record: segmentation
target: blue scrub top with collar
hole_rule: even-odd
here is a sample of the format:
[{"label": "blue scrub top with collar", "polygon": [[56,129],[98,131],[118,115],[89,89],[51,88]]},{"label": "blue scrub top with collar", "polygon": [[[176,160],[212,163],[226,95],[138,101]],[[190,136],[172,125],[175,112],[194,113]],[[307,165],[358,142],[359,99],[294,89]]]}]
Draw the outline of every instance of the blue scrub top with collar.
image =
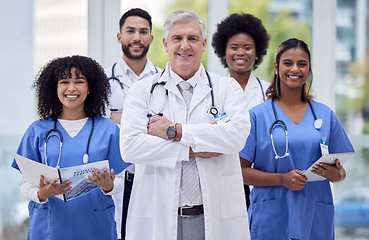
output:
[{"label": "blue scrub top with collar", "polygon": [[[286,123],[288,134],[288,147],[289,156],[281,159],[275,159],[270,136],[269,129],[275,120],[270,99],[250,110],[251,130],[244,148],[240,153],[241,157],[254,163],[254,168],[262,171],[274,173],[286,173],[294,169],[305,170],[321,156],[320,147],[320,139],[327,138],[329,153],[353,152],[354,150],[342,126],[333,111],[323,104],[311,100],[311,102],[317,116],[323,120],[323,127],[319,130],[314,128],[314,117],[309,106],[303,119],[298,125],[289,119],[276,102],[275,105],[276,111],[279,119]],[[254,187],[250,195],[251,203],[249,210],[250,233],[252,239],[326,239],[334,238],[333,216],[334,210],[332,195],[329,180],[324,181],[308,182],[301,191],[292,191],[283,186],[261,187]],[[282,127],[278,127],[273,130],[273,138],[277,153],[282,156],[285,151],[286,137]]]},{"label": "blue scrub top with collar", "polygon": [[[114,217],[114,203],[111,197],[103,194],[100,188],[97,188],[92,191],[75,199],[65,202],[55,197],[50,197],[46,203],[42,204],[30,201],[29,206],[29,212],[30,218],[28,235],[28,239],[106,239],[117,240]],[[117,174],[129,165],[123,161],[120,155],[119,144],[119,128],[112,120],[101,117],[95,117],[95,127],[91,139],[89,151],[89,163],[104,160],[109,160],[110,167]],[[54,127],[54,122],[50,119],[42,119],[34,122],[27,130],[22,139],[17,153],[23,156],[45,164],[44,153],[44,141],[46,133]],[[63,144],[60,165],[61,168],[84,164],[82,160],[86,147],[92,124],[92,120],[90,118],[79,133],[72,139],[59,122],[56,127],[61,131],[63,137]],[[59,140],[55,137],[51,137],[48,142],[47,151],[48,165],[55,166],[57,162],[59,151]],[[12,166],[17,169],[19,168],[14,160]]]}]

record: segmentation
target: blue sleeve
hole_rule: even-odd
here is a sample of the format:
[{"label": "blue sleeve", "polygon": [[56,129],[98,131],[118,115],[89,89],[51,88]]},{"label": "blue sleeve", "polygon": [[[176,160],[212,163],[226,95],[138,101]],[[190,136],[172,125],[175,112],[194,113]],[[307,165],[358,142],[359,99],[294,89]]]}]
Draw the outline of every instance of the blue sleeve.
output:
[{"label": "blue sleeve", "polygon": [[332,110],[331,115],[331,124],[330,135],[328,145],[329,153],[337,153],[350,152],[354,152],[354,149],[347,135],[346,134],[344,129],[334,112]]},{"label": "blue sleeve", "polygon": [[118,126],[114,123],[114,128],[109,144],[109,149],[107,159],[109,160],[109,164],[111,169],[114,169],[114,172],[117,174],[121,172],[131,164],[129,163],[124,162],[121,156],[119,146],[119,134],[120,130]]},{"label": "blue sleeve", "polygon": [[[37,140],[40,138],[36,136],[35,131],[36,124],[34,123],[28,128],[23,136],[17,151],[18,154],[29,159],[40,162],[42,161],[41,158],[38,145],[39,141]],[[19,170],[19,168],[15,160],[16,159],[14,159],[11,166],[16,169]]]},{"label": "blue sleeve", "polygon": [[250,115],[251,129],[248,137],[245,144],[244,148],[239,152],[239,156],[251,162],[254,162],[255,153],[256,149],[256,118],[255,114],[251,111],[250,110]]}]

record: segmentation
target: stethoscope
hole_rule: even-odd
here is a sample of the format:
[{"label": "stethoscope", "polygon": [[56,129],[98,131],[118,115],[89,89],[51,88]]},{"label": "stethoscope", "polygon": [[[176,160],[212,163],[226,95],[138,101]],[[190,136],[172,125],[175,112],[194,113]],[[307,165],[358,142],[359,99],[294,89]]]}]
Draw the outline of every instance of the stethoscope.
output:
[{"label": "stethoscope", "polygon": [[[108,80],[113,80],[114,82],[114,80],[118,82],[119,83],[122,90],[124,89],[124,84],[116,77],[115,72],[115,67],[117,63],[118,62],[115,62],[112,67],[112,70],[111,77],[108,78]],[[154,67],[157,74],[158,72],[158,71],[155,65]]]},{"label": "stethoscope", "polygon": [[[151,100],[153,92],[156,86],[160,85],[164,86],[166,83],[167,82],[162,82],[156,81],[158,82],[153,83],[150,90],[149,95],[148,108],[150,112],[153,112],[147,114],[147,117],[150,118],[154,116],[163,116],[162,110],[164,109],[165,101],[158,112],[153,111],[151,107]],[[211,79],[209,73],[205,70],[209,84],[209,86],[211,89],[211,98],[212,104],[210,108],[209,110],[208,108],[208,113],[209,113],[215,116],[216,115],[218,114],[218,111],[214,103],[214,96],[212,84]],[[165,70],[165,68],[160,75],[159,78],[162,76]],[[166,94],[168,97],[168,90],[166,90]]]},{"label": "stethoscope", "polygon": [[[61,154],[63,139],[62,133],[58,130],[56,125],[57,123],[57,119],[55,119],[54,122],[54,128],[48,131],[45,137],[45,141],[44,145],[45,151],[45,161],[46,165],[48,165],[47,156],[47,143],[48,139],[52,136],[57,136],[59,140],[60,144],[59,145],[59,154],[57,163],[55,167],[59,167],[60,160],[61,156]],[[88,140],[87,146],[86,148],[86,152],[83,157],[83,163],[86,164],[88,163],[89,159],[88,153],[89,149],[89,147],[93,131],[94,131],[94,119],[95,118],[91,117],[92,121],[92,126]],[[52,132],[56,132],[58,134],[51,134]]]},{"label": "stethoscope", "polygon": [[265,102],[266,98],[265,100],[265,96],[264,92],[263,87],[260,80],[258,80],[260,79],[256,77],[257,80],[260,86],[261,92],[263,98],[263,102]]},{"label": "stethoscope", "polygon": [[[271,101],[273,112],[275,117],[275,121],[273,123],[270,128],[270,136],[274,153],[275,153],[275,159],[278,159],[283,158],[289,156],[288,149],[288,136],[287,127],[285,123],[281,120],[279,120],[277,115],[274,102],[274,98],[273,97]],[[280,156],[278,154],[275,148],[273,137],[272,133],[274,128],[278,126],[282,126],[284,130],[286,139],[286,147],[284,155]],[[315,112],[310,101],[308,99],[308,103],[311,109],[315,120],[314,122],[314,126],[318,131],[322,126],[323,122],[322,119],[318,119],[316,116]]]}]

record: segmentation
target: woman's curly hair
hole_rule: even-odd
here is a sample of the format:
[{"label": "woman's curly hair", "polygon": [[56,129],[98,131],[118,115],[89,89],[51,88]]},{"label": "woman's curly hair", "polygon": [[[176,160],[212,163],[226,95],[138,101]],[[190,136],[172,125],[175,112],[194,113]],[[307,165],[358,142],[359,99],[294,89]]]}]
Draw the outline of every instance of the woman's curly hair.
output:
[{"label": "woman's curly hair", "polygon": [[240,33],[244,33],[248,34],[253,38],[255,45],[257,59],[254,64],[253,69],[256,69],[257,67],[262,61],[267,52],[269,37],[266,30],[261,22],[262,21],[250,14],[232,14],[217,25],[217,31],[213,35],[212,45],[216,54],[221,60],[221,61],[225,67],[229,67],[228,66],[224,57],[225,56],[227,43],[229,39],[236,34]]},{"label": "woman's curly hair", "polygon": [[108,104],[108,96],[110,92],[110,86],[106,75],[101,65],[91,58],[83,56],[74,55],[74,56],[63,57],[54,59],[47,63],[39,72],[33,85],[36,90],[37,102],[37,110],[40,117],[45,119],[50,117],[55,120],[60,114],[62,112],[63,106],[58,97],[57,90],[58,80],[64,78],[71,78],[71,69],[74,68],[86,77],[89,89],[89,93],[84,103],[84,108],[85,112],[88,117],[99,116],[105,115],[105,108]]}]

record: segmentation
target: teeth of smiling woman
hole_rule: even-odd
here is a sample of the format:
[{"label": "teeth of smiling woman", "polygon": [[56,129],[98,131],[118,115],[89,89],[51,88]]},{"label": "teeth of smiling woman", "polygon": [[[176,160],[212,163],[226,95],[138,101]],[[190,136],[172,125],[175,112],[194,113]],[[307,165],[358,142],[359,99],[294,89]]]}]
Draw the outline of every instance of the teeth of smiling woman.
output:
[{"label": "teeth of smiling woman", "polygon": [[73,98],[71,99],[77,98],[77,95],[66,95],[67,98]]},{"label": "teeth of smiling woman", "polygon": [[300,77],[298,76],[288,76],[293,79],[298,79]]}]

